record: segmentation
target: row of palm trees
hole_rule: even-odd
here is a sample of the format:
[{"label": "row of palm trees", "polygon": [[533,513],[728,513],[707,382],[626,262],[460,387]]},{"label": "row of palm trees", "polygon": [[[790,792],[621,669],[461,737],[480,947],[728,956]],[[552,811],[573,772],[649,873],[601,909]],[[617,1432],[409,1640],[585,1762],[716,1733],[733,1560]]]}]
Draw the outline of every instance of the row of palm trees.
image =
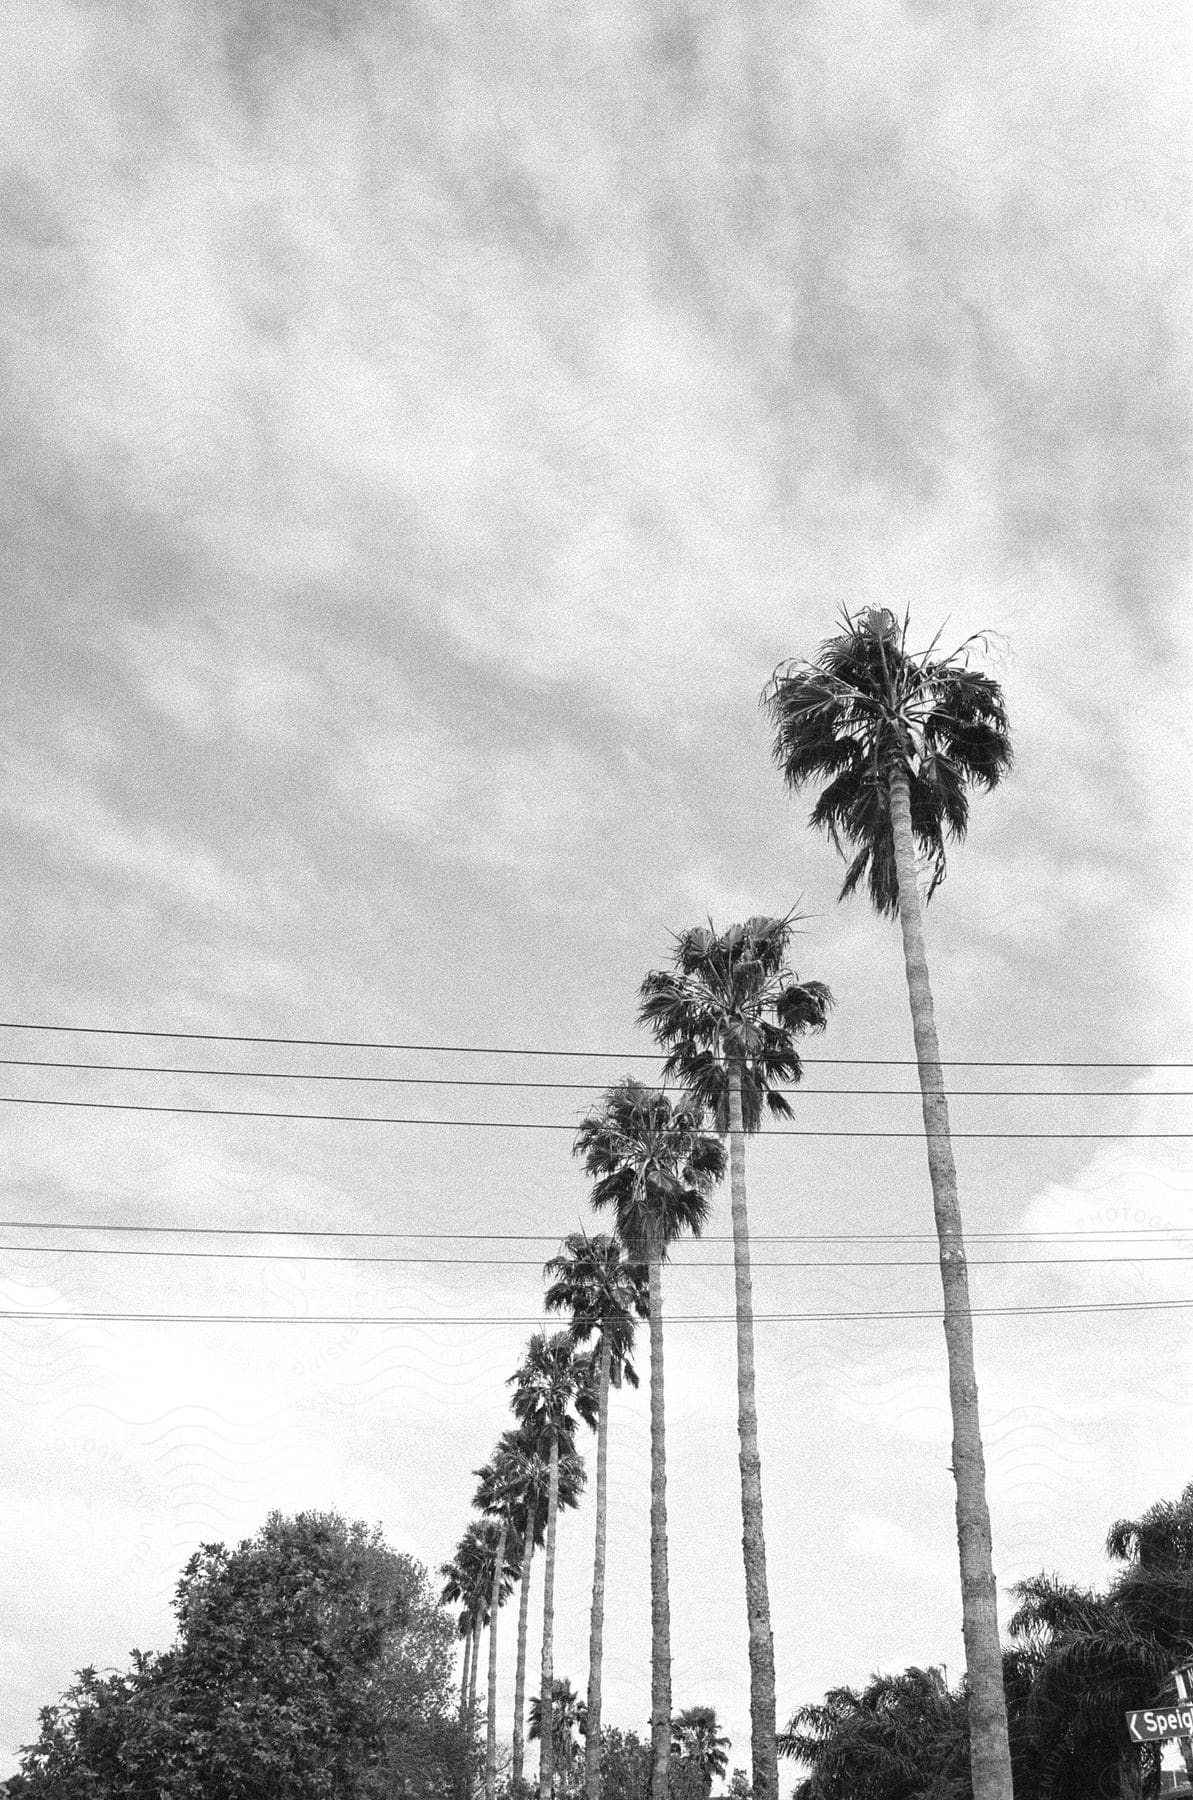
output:
[{"label": "row of palm trees", "polygon": [[[669,967],[649,973],[641,984],[638,1015],[664,1053],[661,1088],[626,1077],[581,1122],[574,1147],[592,1181],[591,1204],[613,1220],[612,1236],[573,1235],[547,1269],[546,1309],[571,1315],[566,1331],[535,1335],[511,1381],[517,1425],[478,1474],[481,1519],[469,1527],[449,1571],[447,1596],[465,1603],[460,1623],[468,1644],[462,1709],[473,1707],[481,1629],[490,1625],[486,1797],[495,1795],[497,1613],[516,1578],[521,1589],[513,1774],[522,1777],[526,1600],[531,1559],[540,1544],[545,1551],[541,1707],[552,1695],[554,1543],[559,1507],[577,1501],[584,1478],[574,1438],[580,1420],[597,1432],[596,1527],[586,1749],[586,1800],[598,1800],[609,1387],[636,1381],[631,1358],[636,1320],[649,1324],[651,1446],[652,1800],[666,1800],[672,1736],[664,1398],[662,1271],[670,1246],[686,1231],[698,1236],[709,1214],[711,1189],[729,1172],[735,1280],[739,1458],[750,1678],[752,1785],[756,1800],[778,1800],[775,1671],[764,1527],[746,1182],[746,1144],[767,1118],[793,1116],[785,1091],[802,1079],[799,1038],[824,1029],[834,999],[823,982],[799,980],[787,961],[795,915],[688,929],[676,937]],[[1011,763],[1005,708],[996,682],[969,667],[970,643],[950,655],[909,651],[907,620],[875,608],[849,618],[811,661],[781,666],[762,697],[775,729],[774,754],[792,790],[823,780],[810,822],[852,853],[841,897],[866,879],[876,909],[900,919],[940,1256],[952,1429],[974,1800],[1011,1800],[1011,1775],[964,1240],[923,932],[923,907],[944,877],[946,838],[965,835],[970,786],[993,788]],[[540,1800],[551,1797],[551,1732],[543,1734],[540,1762]],[[930,874],[921,898],[918,859]]]}]

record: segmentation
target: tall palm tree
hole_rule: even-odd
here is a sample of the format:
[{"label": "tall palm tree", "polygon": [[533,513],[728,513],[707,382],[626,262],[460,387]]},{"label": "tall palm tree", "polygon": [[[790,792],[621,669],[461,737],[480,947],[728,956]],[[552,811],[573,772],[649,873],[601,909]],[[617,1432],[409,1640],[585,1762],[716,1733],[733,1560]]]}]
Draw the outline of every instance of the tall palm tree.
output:
[{"label": "tall palm tree", "polygon": [[900,918],[943,1284],[964,1635],[970,1693],[971,1761],[975,1800],[1011,1800],[1012,1780],[984,1459],[979,1416],[967,1263],[917,881],[917,848],[928,861],[928,901],[945,875],[945,835],[960,841],[968,826],[969,788],[993,789],[1012,763],[1003,693],[993,679],[968,667],[970,641],[949,655],[908,650],[908,624],[882,608],[842,617],[842,631],[821,646],[814,660],[780,666],[762,697],[776,730],[774,755],[793,791],[824,779],[810,822],[853,853],[841,892],[849,895],[865,877],[877,911]]},{"label": "tall palm tree", "polygon": [[736,1315],[739,1456],[750,1670],[753,1791],[758,1800],[778,1800],[774,1651],[767,1576],[759,1438],[756,1401],[752,1287],[746,1195],[745,1138],[760,1128],[764,1115],[791,1117],[791,1108],[778,1083],[796,1083],[803,1077],[796,1037],[824,1028],[833,997],[821,982],[800,983],[785,962],[793,920],[757,916],[719,933],[714,927],[689,929],[677,937],[672,969],[649,973],[642,984],[639,1016],[668,1052],[663,1078],[677,1075],[700,1105],[711,1109],[718,1131],[729,1136]]},{"label": "tall palm tree", "polygon": [[495,1800],[496,1774],[497,1623],[501,1602],[512,1590],[514,1571],[509,1568],[507,1558],[517,1514],[530,1472],[528,1467],[534,1448],[519,1431],[504,1432],[491,1458],[475,1472],[478,1484],[473,1503],[496,1527],[497,1539],[494,1549],[489,1607],[489,1662],[487,1694],[485,1781],[486,1800]]},{"label": "tall palm tree", "polygon": [[610,1386],[639,1385],[631,1357],[637,1320],[649,1317],[647,1275],[643,1266],[629,1262],[615,1238],[581,1232],[568,1235],[562,1255],[549,1259],[543,1274],[553,1279],[543,1299],[547,1310],[571,1312],[571,1334],[582,1344],[596,1334],[598,1370],[597,1403],[596,1513],[585,1753],[585,1787],[588,1800],[600,1800],[600,1731],[607,1518],[607,1447]]},{"label": "tall palm tree", "polygon": [[[595,1427],[596,1413],[595,1383],[589,1359],[579,1354],[570,1332],[562,1331],[549,1335],[537,1331],[528,1342],[522,1363],[508,1382],[515,1388],[511,1404],[516,1417],[547,1455],[549,1472],[544,1570],[544,1608],[540,1696],[543,1707],[549,1712],[553,1687],[553,1627],[555,1555],[561,1450],[573,1448],[576,1418]],[[552,1774],[552,1738],[549,1731],[541,1741],[539,1787],[540,1800],[551,1800]]]},{"label": "tall palm tree", "polygon": [[[515,1516],[515,1527],[521,1548],[520,1591],[512,1754],[512,1792],[517,1795],[523,1778],[526,1704],[525,1685],[530,1579],[534,1551],[544,1546],[550,1486],[550,1461],[531,1432],[526,1435],[529,1448],[525,1480]],[[578,1505],[586,1480],[583,1462],[574,1448],[572,1424],[562,1435],[558,1466],[557,1510],[572,1510]]]},{"label": "tall palm tree", "polygon": [[725,1153],[718,1139],[702,1130],[700,1109],[626,1077],[608,1092],[581,1124],[574,1145],[594,1183],[590,1201],[596,1209],[612,1208],[618,1236],[630,1257],[647,1263],[651,1385],[652,1800],[667,1800],[671,1725],[670,1623],[667,1548],[663,1335],[661,1268],[669,1247],[686,1229],[698,1237],[710,1209],[708,1192],[724,1173]]},{"label": "tall palm tree", "polygon": [[682,1765],[691,1770],[703,1800],[708,1800],[713,1781],[724,1776],[728,1765],[728,1752],[732,1740],[720,1733],[715,1708],[708,1705],[696,1705],[686,1709],[675,1717],[672,1727],[672,1751]]}]

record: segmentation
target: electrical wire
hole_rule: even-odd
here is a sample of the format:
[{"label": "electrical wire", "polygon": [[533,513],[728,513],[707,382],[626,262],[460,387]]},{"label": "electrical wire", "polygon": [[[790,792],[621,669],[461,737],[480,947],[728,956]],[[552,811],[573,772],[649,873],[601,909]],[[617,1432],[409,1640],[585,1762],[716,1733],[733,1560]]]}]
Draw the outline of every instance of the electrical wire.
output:
[{"label": "electrical wire", "polygon": [[[457,1269],[520,1268],[541,1270],[542,1260],[529,1258],[460,1258],[405,1255],[379,1255],[357,1256],[303,1252],[299,1257],[268,1251],[189,1250],[129,1247],[0,1244],[0,1254],[33,1255],[62,1255],[263,1262],[290,1261],[336,1264],[348,1267],[405,1265]],[[987,1268],[1168,1265],[1193,1261],[1193,1255],[1141,1256],[1124,1255],[1069,1257],[966,1258],[969,1268]],[[760,1259],[751,1257],[751,1270],[770,1269],[831,1270],[907,1268],[939,1268],[939,1259],[860,1258],[840,1259]],[[735,1268],[733,1260],[668,1260],[668,1271],[727,1270]]]},{"label": "electrical wire", "polygon": [[[374,1074],[340,1071],[307,1071],[195,1068],[179,1065],[120,1065],[59,1060],[0,1057],[0,1067],[62,1070],[93,1073],[121,1073],[259,1080],[321,1082],[406,1086],[434,1086],[512,1090],[598,1092],[604,1084],[596,1082],[538,1081],[505,1079]],[[949,1098],[1122,1098],[1193,1097],[1193,1090],[1071,1089],[949,1089]],[[865,1087],[827,1088],[801,1085],[773,1089],[783,1095],[853,1097],[921,1097],[919,1087],[898,1089]]]},{"label": "electrical wire", "polygon": [[[0,1030],[165,1039],[194,1042],[246,1043],[304,1047],[363,1049],[405,1052],[508,1056],[536,1056],[614,1060],[659,1060],[663,1052],[607,1051],[534,1047],[482,1046],[254,1035],[242,1033],[209,1033],[53,1023],[0,1021]],[[958,1067],[1095,1068],[1193,1068],[1193,1062],[1103,1060],[1081,1061],[1016,1059],[945,1059],[941,1059],[941,1066]],[[801,1057],[802,1062],[842,1066],[917,1067],[916,1059]]]},{"label": "electrical wire", "polygon": [[[507,1120],[450,1119],[402,1116],[299,1112],[264,1109],[221,1108],[5,1095],[0,1095],[0,1104],[82,1110],[340,1123],[576,1133],[576,1124]],[[773,1137],[919,1139],[937,1135],[954,1140],[1131,1140],[1182,1139],[1193,1137],[1193,1132],[1120,1131],[1098,1132],[1083,1131],[1007,1132],[954,1130],[939,1134],[920,1131],[824,1129],[802,1127],[793,1129],[770,1128],[765,1135]]]},{"label": "electrical wire", "polygon": [[[97,1231],[126,1234],[140,1234],[374,1240],[442,1241],[480,1243],[525,1243],[562,1244],[568,1233],[451,1232],[264,1226],[246,1227],[77,1220],[73,1221],[0,1219],[0,1230]],[[1166,1228],[1144,1229],[1116,1227],[1085,1232],[994,1232],[966,1231],[966,1242],[1017,1243],[1088,1241],[1183,1241],[1193,1235],[1193,1229]],[[937,1243],[936,1233],[836,1232],[830,1233],[774,1234],[751,1233],[751,1244],[822,1243]],[[701,1246],[734,1242],[730,1235],[708,1234],[698,1239]]]},{"label": "electrical wire", "polygon": [[[251,1313],[231,1314],[0,1309],[0,1319],[14,1321],[199,1323],[285,1325],[387,1325],[391,1326],[492,1325],[542,1326],[553,1321],[534,1315],[495,1315],[279,1314]],[[972,1317],[1016,1317],[1169,1311],[1193,1309],[1193,1299],[973,1307]],[[795,1312],[755,1312],[755,1323],[869,1322],[889,1320],[941,1320],[942,1314],[939,1308],[906,1308],[902,1309]],[[734,1313],[669,1313],[666,1325],[718,1323],[736,1325]]]}]

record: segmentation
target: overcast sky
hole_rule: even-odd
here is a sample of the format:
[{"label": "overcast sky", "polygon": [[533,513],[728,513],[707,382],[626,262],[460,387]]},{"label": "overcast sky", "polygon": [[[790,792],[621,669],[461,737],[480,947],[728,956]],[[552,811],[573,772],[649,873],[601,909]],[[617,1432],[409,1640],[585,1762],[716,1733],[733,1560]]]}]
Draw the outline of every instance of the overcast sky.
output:
[{"label": "overcast sky", "polygon": [[[956,1101],[959,1131],[1095,1134],[958,1141],[978,1306],[1187,1299],[1193,1172],[1179,1132],[1192,1130],[1189,1013],[1187,149],[1184,9],[1155,0],[465,3],[461,0],[4,0],[0,89],[6,699],[2,728],[8,1022],[615,1054],[588,1061],[3,1032],[7,1058],[436,1078],[429,1087],[7,1068],[4,1097],[573,1124],[593,1090],[464,1088],[460,1078],[603,1083],[632,1066],[636,985],[682,926],[802,907],[796,966],[839,997],[797,1109],[804,1130],[914,1130],[915,1098],[831,1090],[910,1087],[914,1071],[829,1060],[912,1055],[897,928],[836,897],[842,869],[775,774],[757,695],[779,659],[813,653],[843,605],[910,605],[916,642],[986,628],[1015,729],[1015,775],[976,809],[928,924],[945,1054],[1042,1065],[957,1072],[958,1084],[1109,1093]],[[0,1269],[0,1775],[74,1670],[169,1642],[173,1581],[197,1543],[252,1533],[271,1508],[338,1507],[436,1567],[467,1524],[474,1471],[508,1421],[506,1382],[540,1307],[540,1262],[589,1214],[568,1131],[307,1122],[3,1105],[7,1225]],[[758,1324],[759,1397],[780,1713],[879,1668],[962,1660],[943,1337],[934,1318]],[[1145,1309],[982,1319],[976,1341],[1003,1618],[1009,1583],[1042,1567],[1100,1581],[1105,1527],[1186,1483],[1193,1317]],[[677,1254],[665,1304],[721,1320],[670,1328],[667,1370],[675,1704],[712,1703],[748,1764],[748,1696],[725,1199],[704,1246]],[[763,1314],[938,1307],[924,1152],[914,1140],[772,1135],[749,1146],[751,1218]],[[606,1718],[643,1732],[649,1709],[646,1389],[614,1399]],[[556,1669],[585,1684],[591,1503],[561,1528]],[[450,1241],[171,1238],[37,1231],[36,1221],[474,1234]],[[14,1314],[140,1311],[350,1315],[333,1326],[44,1321]],[[221,1244],[273,1260],[209,1262],[126,1253]],[[347,1251],[489,1262],[316,1263]],[[1112,1259],[996,1270],[1005,1257]]]}]

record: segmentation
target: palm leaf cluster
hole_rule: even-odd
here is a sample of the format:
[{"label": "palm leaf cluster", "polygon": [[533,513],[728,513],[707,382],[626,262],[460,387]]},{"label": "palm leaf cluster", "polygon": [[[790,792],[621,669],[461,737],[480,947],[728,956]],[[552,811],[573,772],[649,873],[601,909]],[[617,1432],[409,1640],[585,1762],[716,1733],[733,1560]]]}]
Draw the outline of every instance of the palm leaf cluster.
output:
[{"label": "palm leaf cluster", "polygon": [[814,662],[782,664],[764,693],[764,703],[776,728],[775,757],[792,789],[826,780],[809,817],[812,827],[827,831],[836,848],[853,852],[841,892],[845,898],[867,877],[872,901],[881,913],[894,914],[900,905],[887,791],[892,771],[903,770],[909,783],[912,827],[918,848],[931,873],[929,897],[945,876],[945,839],[963,840],[968,826],[970,786],[993,789],[1012,765],[1009,729],[1001,688],[992,678],[968,666],[970,649],[986,640],[977,636],[947,655],[938,654],[939,637],[921,654],[908,650],[909,619],[898,620],[888,609],[872,608],[853,618],[843,614],[839,633],[823,644]]}]

